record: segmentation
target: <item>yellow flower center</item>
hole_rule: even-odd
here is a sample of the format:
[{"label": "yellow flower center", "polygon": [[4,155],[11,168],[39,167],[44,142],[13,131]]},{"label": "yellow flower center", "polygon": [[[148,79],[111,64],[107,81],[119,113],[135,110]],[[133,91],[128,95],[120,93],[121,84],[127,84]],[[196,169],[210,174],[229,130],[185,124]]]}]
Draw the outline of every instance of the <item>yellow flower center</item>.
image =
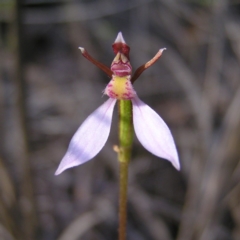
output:
[{"label": "yellow flower center", "polygon": [[130,80],[131,76],[130,75],[121,77],[114,75],[113,75],[112,79],[107,86],[104,92],[107,95],[111,98],[127,100],[132,99],[136,94],[135,90],[133,88]]}]

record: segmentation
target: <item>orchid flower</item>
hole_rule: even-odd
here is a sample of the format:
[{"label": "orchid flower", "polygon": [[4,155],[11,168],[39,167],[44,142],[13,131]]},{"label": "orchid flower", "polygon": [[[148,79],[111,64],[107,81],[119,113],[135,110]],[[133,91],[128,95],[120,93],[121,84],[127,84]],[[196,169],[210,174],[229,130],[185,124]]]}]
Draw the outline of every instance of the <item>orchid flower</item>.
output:
[{"label": "orchid flower", "polygon": [[132,104],[132,119],[135,132],[139,141],[148,151],[157,156],[170,161],[177,170],[181,169],[176,149],[172,135],[168,127],[161,117],[151,108],[138,98],[137,94],[133,88],[132,83],[140,76],[143,71],[149,67],[159,59],[165,49],[160,49],[153,59],[148,62],[137,69],[135,73],[131,77],[132,69],[129,58],[130,49],[120,31],[113,45],[113,50],[116,55],[111,65],[110,69],[103,64],[92,58],[84,48],[79,48],[84,56],[90,61],[100,68],[111,77],[111,80],[105,88],[104,92],[109,98],[86,119],[76,132],[71,140],[69,147],[58,168],[55,175],[62,173],[66,169],[77,166],[86,162],[93,158],[98,154],[105,144],[108,138],[110,131],[114,107],[117,101],[122,100],[131,100]]}]

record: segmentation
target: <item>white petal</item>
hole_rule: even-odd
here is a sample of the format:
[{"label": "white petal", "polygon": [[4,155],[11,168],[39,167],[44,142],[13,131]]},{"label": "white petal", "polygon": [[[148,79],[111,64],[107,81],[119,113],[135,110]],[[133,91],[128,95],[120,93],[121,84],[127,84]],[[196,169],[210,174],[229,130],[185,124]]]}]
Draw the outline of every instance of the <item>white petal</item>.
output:
[{"label": "white petal", "polygon": [[132,99],[133,107],[133,120],[135,132],[139,140],[144,147],[153,154],[159,157],[164,158],[170,161],[176,169],[180,170],[180,165],[176,149],[172,135],[169,129],[166,124],[163,120],[156,112],[143,102],[136,96],[136,97]]},{"label": "white petal", "polygon": [[56,175],[60,174],[65,170],[72,167],[77,166],[91,159],[98,154],[105,144],[109,135],[110,131],[113,111],[116,101],[116,99],[110,98],[104,103],[89,116],[82,124],[74,135],[69,145],[67,152],[63,158],[55,174]]},{"label": "white petal", "polygon": [[119,32],[116,39],[114,43],[126,43],[123,37],[122,32]]}]

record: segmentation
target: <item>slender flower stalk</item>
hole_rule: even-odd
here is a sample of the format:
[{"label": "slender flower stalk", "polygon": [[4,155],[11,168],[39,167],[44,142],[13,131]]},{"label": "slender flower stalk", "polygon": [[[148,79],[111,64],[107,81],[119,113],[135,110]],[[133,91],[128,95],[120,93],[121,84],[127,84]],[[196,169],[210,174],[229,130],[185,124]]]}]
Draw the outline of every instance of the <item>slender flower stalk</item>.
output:
[{"label": "slender flower stalk", "polygon": [[133,130],[132,111],[132,102],[129,100],[119,100],[118,104],[119,106],[119,142],[120,146],[119,150],[118,155],[119,162],[129,163],[131,156],[131,151],[133,139]]},{"label": "slender flower stalk", "polygon": [[119,184],[120,185],[119,192],[119,240],[123,240],[126,239],[126,232],[127,212],[127,199],[128,177],[128,167],[131,157],[131,153],[133,138],[133,132],[132,109],[132,102],[129,100],[119,100],[119,141],[118,158],[120,167],[120,171]]},{"label": "slender flower stalk", "polygon": [[119,240],[125,240],[126,238],[126,234],[127,216],[127,198],[128,180],[128,169],[129,163],[127,162],[121,162],[119,163],[120,167],[119,188],[119,230],[118,228],[119,236]]},{"label": "slender flower stalk", "polygon": [[118,101],[119,111],[119,146],[113,148],[118,152],[118,157],[120,168],[120,181],[119,204],[119,240],[126,240],[126,228],[127,214],[126,215],[127,204],[128,166],[131,158],[131,153],[133,138],[133,128],[139,141],[148,151],[157,156],[170,161],[177,170],[181,170],[177,152],[171,132],[161,117],[151,108],[139,99],[132,85],[143,72],[157,61],[160,57],[165,48],[159,50],[155,56],[149,61],[138,68],[132,76],[132,69],[129,58],[130,49],[123,38],[121,31],[112,46],[115,56],[110,68],[94,59],[85,49],[80,47],[83,56],[106,73],[111,79],[104,91],[104,94],[108,95],[109,99],[93,112],[82,124],[72,138],[67,151],[54,175],[58,175],[67,169],[84,163],[96,156],[105,144],[109,136],[114,106]]}]

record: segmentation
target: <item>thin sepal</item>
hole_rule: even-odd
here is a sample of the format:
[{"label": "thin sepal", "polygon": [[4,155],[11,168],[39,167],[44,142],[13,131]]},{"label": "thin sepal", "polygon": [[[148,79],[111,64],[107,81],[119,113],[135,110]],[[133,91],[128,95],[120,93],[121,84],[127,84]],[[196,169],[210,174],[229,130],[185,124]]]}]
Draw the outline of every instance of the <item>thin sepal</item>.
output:
[{"label": "thin sepal", "polygon": [[132,84],[142,73],[144,71],[155,63],[161,56],[164,50],[166,50],[166,48],[161,48],[163,49],[160,49],[154,57],[149,61],[138,68],[133,75],[131,79]]},{"label": "thin sepal", "polygon": [[84,48],[80,47],[79,48],[83,56],[95,65],[102,70],[110,77],[111,77],[113,73],[110,68],[103,64],[99,62],[90,55]]},{"label": "thin sepal", "polygon": [[130,48],[126,43],[121,32],[119,32],[115,41],[112,45],[113,50],[116,55],[120,52],[124,54],[128,59],[129,60],[130,60],[129,56]]}]

